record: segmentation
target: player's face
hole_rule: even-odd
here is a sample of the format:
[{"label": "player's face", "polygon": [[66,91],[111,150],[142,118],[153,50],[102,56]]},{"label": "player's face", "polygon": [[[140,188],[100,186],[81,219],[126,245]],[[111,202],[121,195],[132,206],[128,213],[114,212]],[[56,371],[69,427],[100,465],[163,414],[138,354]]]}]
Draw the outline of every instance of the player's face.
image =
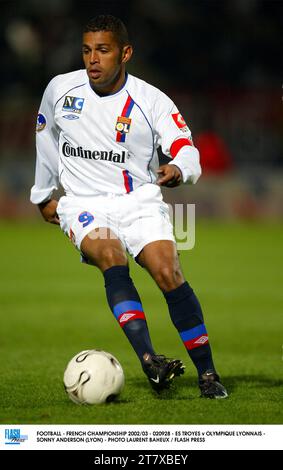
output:
[{"label": "player's face", "polygon": [[132,50],[131,46],[126,46],[121,49],[117,43],[112,32],[106,31],[99,31],[97,32],[88,32],[83,34],[83,47],[82,45],[83,58],[87,73],[93,88],[101,91],[112,92],[117,88],[123,84],[125,70],[124,65],[130,58],[132,54]]}]

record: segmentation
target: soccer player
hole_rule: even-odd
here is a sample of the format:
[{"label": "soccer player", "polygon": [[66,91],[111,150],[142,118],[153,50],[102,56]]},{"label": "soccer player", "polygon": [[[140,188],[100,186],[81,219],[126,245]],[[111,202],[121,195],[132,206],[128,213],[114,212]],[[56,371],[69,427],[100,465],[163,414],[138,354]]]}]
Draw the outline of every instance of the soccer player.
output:
[{"label": "soccer player", "polygon": [[[141,366],[153,388],[158,391],[168,386],[174,377],[184,374],[183,362],[157,354],[152,344],[141,300],[129,273],[126,251],[150,274],[165,297],[171,318],[197,370],[201,396],[208,398],[227,398],[227,393],[216,372],[201,307],[195,293],[184,277],[179,262],[167,205],[163,202],[160,186],[174,187],[182,183],[195,183],[201,174],[198,151],[193,145],[190,131],[175,105],[166,95],[156,88],[126,72],[126,63],[131,59],[132,51],[125,25],[117,18],[110,15],[99,15],[90,21],[84,29],[82,51],[85,68],[54,77],[45,90],[37,118],[37,154],[35,183],[31,191],[31,202],[38,205],[44,220],[59,225],[81,253],[84,260],[100,269],[104,277],[107,300],[112,311],[141,362]],[[173,160],[159,167],[157,151],[158,146]],[[66,193],[58,202],[51,196],[60,183]]]}]

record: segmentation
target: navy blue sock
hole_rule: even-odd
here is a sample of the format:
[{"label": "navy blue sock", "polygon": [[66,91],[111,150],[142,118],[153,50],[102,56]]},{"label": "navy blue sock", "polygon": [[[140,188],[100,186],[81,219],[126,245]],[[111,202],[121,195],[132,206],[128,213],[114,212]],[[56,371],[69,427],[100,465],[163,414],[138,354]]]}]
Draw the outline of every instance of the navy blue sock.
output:
[{"label": "navy blue sock", "polygon": [[129,268],[126,266],[114,266],[104,271],[105,286],[108,303],[115,317],[119,323],[135,351],[142,363],[144,353],[155,354],[151,342],[145,316],[139,295],[129,275]]},{"label": "navy blue sock", "polygon": [[192,361],[197,369],[199,376],[209,369],[215,370],[213,362],[211,350],[208,341],[208,337],[200,304],[193,290],[186,281],[181,286],[169,292],[164,292],[164,295],[167,302],[171,319],[178,331]]}]

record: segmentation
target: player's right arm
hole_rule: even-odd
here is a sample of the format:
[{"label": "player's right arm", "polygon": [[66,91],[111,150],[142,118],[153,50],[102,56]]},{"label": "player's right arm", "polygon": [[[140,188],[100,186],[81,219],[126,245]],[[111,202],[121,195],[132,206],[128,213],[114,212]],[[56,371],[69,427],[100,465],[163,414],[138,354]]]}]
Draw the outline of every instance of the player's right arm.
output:
[{"label": "player's right arm", "polygon": [[61,225],[60,224],[59,218],[57,212],[58,201],[54,199],[51,199],[51,200],[38,204],[38,206],[42,216],[46,222],[52,223],[57,225]]},{"label": "player's right arm", "polygon": [[57,202],[52,196],[54,190],[58,189],[59,183],[59,171],[58,167],[59,155],[58,145],[59,133],[54,118],[54,83],[57,79],[53,79],[49,84],[45,90],[39,110],[36,129],[36,160],[35,183],[31,190],[31,195],[30,199],[33,204],[37,204],[44,219],[48,222],[58,224],[59,220],[56,212]]}]

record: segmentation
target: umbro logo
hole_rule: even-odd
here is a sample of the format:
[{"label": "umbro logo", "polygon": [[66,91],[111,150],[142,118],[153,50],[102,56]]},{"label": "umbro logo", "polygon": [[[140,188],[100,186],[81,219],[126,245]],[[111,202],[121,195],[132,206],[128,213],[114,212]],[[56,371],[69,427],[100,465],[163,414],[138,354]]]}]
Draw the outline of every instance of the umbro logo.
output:
[{"label": "umbro logo", "polygon": [[208,340],[208,336],[201,336],[199,339],[194,342],[194,344],[203,344],[207,342]]},{"label": "umbro logo", "polygon": [[124,314],[120,317],[119,322],[122,323],[127,321],[131,318],[135,316],[135,314],[128,314],[126,313]]}]

